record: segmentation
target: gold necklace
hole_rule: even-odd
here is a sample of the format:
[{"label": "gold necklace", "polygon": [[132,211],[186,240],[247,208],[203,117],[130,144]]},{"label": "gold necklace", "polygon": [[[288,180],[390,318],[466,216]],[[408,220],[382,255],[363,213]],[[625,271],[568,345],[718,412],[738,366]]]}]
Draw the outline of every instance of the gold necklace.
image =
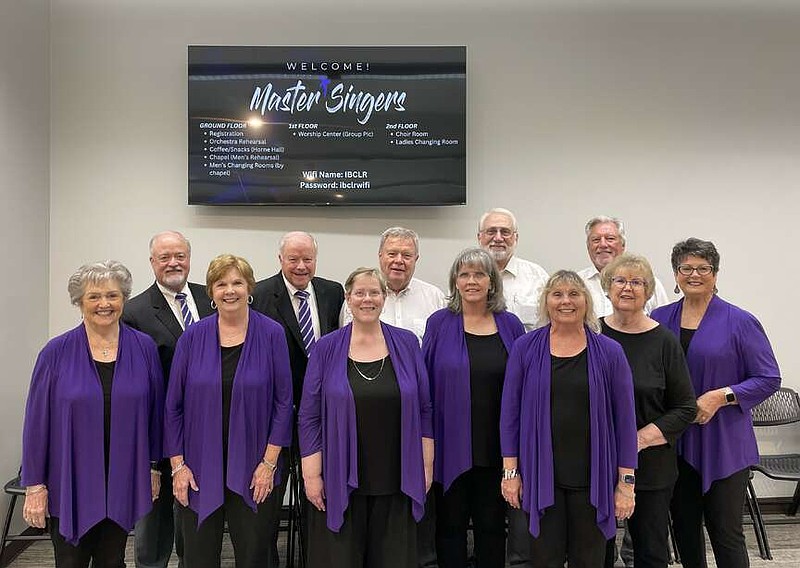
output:
[{"label": "gold necklace", "polygon": [[382,358],[380,367],[376,375],[372,377],[369,377],[362,372],[358,367],[356,362],[351,356],[351,360],[355,369],[360,376],[364,379],[371,382],[377,379],[381,375],[384,368],[386,357]]}]

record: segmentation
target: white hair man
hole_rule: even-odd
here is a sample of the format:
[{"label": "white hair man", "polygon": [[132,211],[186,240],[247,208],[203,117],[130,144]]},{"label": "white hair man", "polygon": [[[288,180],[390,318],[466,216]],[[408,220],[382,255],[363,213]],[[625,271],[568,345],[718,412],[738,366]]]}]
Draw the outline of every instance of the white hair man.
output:
[{"label": "white hair man", "polygon": [[493,208],[483,214],[479,220],[477,238],[481,247],[489,252],[495,260],[502,277],[504,294],[508,310],[518,316],[528,332],[538,326],[539,311],[538,306],[539,296],[549,276],[545,270],[539,265],[515,255],[519,236],[516,218],[511,211],[501,208]]},{"label": "white hair man", "polygon": [[[591,294],[597,317],[604,317],[611,314],[613,310],[611,303],[602,289],[599,272],[615,258],[626,251],[626,236],[624,224],[620,219],[606,216],[597,216],[590,219],[585,226],[587,252],[593,265],[577,272],[586,284]],[[656,277],[654,292],[652,296],[645,305],[645,310],[648,314],[657,307],[667,304],[671,301],[662,283]]]},{"label": "white hair man", "polygon": [[[445,295],[438,287],[414,277],[416,265],[419,258],[419,237],[415,231],[402,227],[390,227],[381,234],[378,255],[380,269],[387,282],[388,292],[381,317],[383,322],[412,331],[421,341],[424,334],[427,318],[434,312],[446,306]],[[342,314],[342,325],[350,321],[352,317],[345,305]]]}]

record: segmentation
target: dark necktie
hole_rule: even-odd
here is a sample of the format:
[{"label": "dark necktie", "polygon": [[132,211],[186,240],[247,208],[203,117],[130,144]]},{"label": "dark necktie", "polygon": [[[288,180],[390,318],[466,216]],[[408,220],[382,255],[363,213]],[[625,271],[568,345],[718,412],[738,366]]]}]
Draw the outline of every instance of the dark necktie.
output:
[{"label": "dark necktie", "polygon": [[307,356],[309,355],[314,346],[315,342],[313,324],[310,308],[308,302],[309,292],[304,290],[299,290],[294,293],[299,301],[298,319],[301,335]]},{"label": "dark necktie", "polygon": [[188,304],[186,300],[187,296],[183,293],[177,293],[175,296],[179,303],[180,309],[181,314],[184,325],[184,330],[194,323],[194,319],[190,310]]}]

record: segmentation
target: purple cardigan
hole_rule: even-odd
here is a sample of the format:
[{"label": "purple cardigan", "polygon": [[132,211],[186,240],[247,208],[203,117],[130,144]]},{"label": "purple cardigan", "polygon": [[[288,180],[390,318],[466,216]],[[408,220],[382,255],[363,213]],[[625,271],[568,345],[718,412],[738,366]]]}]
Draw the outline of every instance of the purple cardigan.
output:
[{"label": "purple cardigan", "polygon": [[[299,443],[302,458],[322,451],[328,529],[339,533],[348,504],[350,492],[358,487],[358,461],[355,404],[347,373],[347,366],[352,327],[352,323],[322,337],[312,351],[304,380],[303,393],[299,414]],[[409,331],[382,323],[381,327],[396,375],[401,397],[401,491],[411,499],[413,516],[418,522],[424,513],[425,489],[422,437],[432,438],[431,406],[428,381],[417,337]]]},{"label": "purple cardigan", "polygon": [[[433,407],[433,427],[437,458],[434,463],[434,479],[443,484],[446,492],[457,477],[472,467],[470,365],[464,333],[463,316],[446,308],[433,313],[427,321],[422,347],[431,387]],[[519,318],[510,312],[504,311],[493,315],[501,339],[508,353],[511,353],[514,341],[526,332]]]},{"label": "purple cardigan", "polygon": [[107,517],[127,530],[152,509],[150,463],[161,458],[161,421],[163,409],[163,379],[156,346],[150,337],[121,323],[111,396],[111,419],[108,482],[106,482],[104,436],[104,399],[101,384],[88,343],[85,327],[81,325],[49,341],[39,354],[33,373],[24,421],[21,485],[28,486],[44,483],[48,488],[49,515],[59,518],[61,535],[73,545],[93,526]]},{"label": "purple cardigan", "polygon": [[[763,327],[753,315],[714,295],[690,343],[686,358],[695,391],[699,396],[710,390],[728,386],[734,391],[739,404],[721,407],[707,425],[691,424],[678,441],[678,453],[701,475],[703,493],[707,492],[713,482],[757,463],[759,458],[750,410],[779,389],[781,381],[778,365]],[[683,299],[655,310],[650,316],[664,325],[679,338]]]},{"label": "purple cardigan", "polygon": [[[253,473],[262,459],[268,444],[284,447],[290,446],[292,429],[292,385],[287,344],[283,328],[268,317],[250,309],[248,327],[233,383],[229,424],[227,467],[227,478],[223,480],[221,353],[218,331],[218,314],[211,315],[190,326],[179,338],[171,369],[166,401],[165,422],[165,452],[168,456],[183,455],[186,463],[191,469],[200,491],[189,491],[189,507],[198,514],[198,525],[223,504],[225,487],[240,495],[251,509],[256,510],[250,487]],[[280,481],[280,467],[275,476],[276,486]]]},{"label": "purple cardigan", "polygon": [[[501,411],[501,446],[504,457],[518,457],[523,486],[522,508],[531,515],[529,529],[534,538],[539,535],[540,520],[546,509],[554,504],[554,487],[550,395],[551,377],[550,324],[528,333],[516,342],[507,364]],[[590,413],[590,502],[596,509],[597,525],[607,538],[612,538],[616,531],[614,492],[618,477],[618,467],[635,468],[637,464],[637,443],[632,374],[622,347],[614,341],[586,328]]]}]

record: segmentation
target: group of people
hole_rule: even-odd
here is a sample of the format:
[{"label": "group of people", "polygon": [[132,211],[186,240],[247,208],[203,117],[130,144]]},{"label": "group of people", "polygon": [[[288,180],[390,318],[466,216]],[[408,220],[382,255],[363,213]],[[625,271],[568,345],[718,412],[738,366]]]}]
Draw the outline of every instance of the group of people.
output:
[{"label": "group of people", "polygon": [[298,464],[304,488],[302,530],[307,567],[464,568],[468,562],[467,529],[473,527],[475,567],[613,567],[617,521],[625,521],[636,568],[667,566],[670,512],[684,567],[705,567],[704,524],[719,567],[749,566],[741,516],[749,466],[759,461],[749,410],[780,387],[779,369],[765,332],[755,317],[716,295],[720,256],[712,242],[689,238],[674,245],[671,260],[679,301],[672,303],[644,257],[628,254],[621,220],[596,216],[586,224],[586,245],[593,266],[579,272],[560,270],[552,274],[515,254],[519,236],[516,219],[508,209],[492,209],[478,221],[477,246],[460,252],[450,266],[447,294],[414,276],[420,248],[416,232],[396,226],[381,234],[377,268],[354,269],[343,285],[316,276],[317,242],[306,232],[289,232],[280,240],[278,274],[257,283],[247,260],[227,253],[210,261],[205,287],[188,282],[191,254],[188,239],[174,231],[156,234],[149,244],[155,284],[132,299],[130,272],[116,260],[84,265],[69,279],[70,298],[84,316],[80,325],[46,344],[35,364],[25,416],[21,483],[27,488],[22,516],[34,527],[49,527],[58,566],[121,567],[128,531],[135,526],[136,567],[167,566],[173,547],[185,568],[219,567],[224,527],[227,522],[237,567],[277,567],[277,529],[290,463]]}]

